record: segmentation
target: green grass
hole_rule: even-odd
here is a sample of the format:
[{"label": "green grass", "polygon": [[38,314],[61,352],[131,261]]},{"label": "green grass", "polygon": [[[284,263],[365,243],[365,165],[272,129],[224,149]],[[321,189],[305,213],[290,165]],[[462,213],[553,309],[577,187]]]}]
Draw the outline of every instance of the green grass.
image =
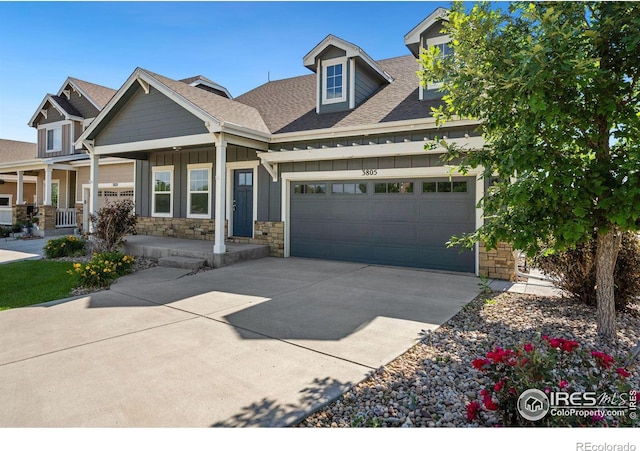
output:
[{"label": "green grass", "polygon": [[59,299],[70,296],[71,291],[78,285],[78,277],[69,275],[67,271],[73,268],[73,263],[42,260],[30,260],[0,265],[0,311]]}]

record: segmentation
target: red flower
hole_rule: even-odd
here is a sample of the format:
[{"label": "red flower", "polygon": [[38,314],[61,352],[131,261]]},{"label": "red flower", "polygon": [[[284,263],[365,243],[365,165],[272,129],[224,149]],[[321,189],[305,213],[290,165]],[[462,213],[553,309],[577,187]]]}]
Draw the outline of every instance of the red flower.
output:
[{"label": "red flower", "polygon": [[502,380],[500,381],[494,385],[494,391],[497,392],[501,391],[504,385],[504,381]]},{"label": "red flower", "polygon": [[531,351],[535,348],[534,347],[532,343],[528,343],[524,345],[523,349],[527,352],[533,352]]},{"label": "red flower", "polygon": [[498,404],[494,402],[492,398],[488,397],[483,400],[485,408],[490,411],[494,411],[498,410]]},{"label": "red flower", "polygon": [[568,386],[568,382],[564,380],[561,380],[559,384],[559,388],[564,388]]},{"label": "red flower", "polygon": [[477,359],[473,360],[472,365],[475,369],[482,371],[484,370],[484,366],[490,364],[491,362],[490,360],[486,359]]},{"label": "red flower", "polygon": [[480,391],[480,395],[484,398],[487,398],[485,397],[490,396],[488,391],[485,389],[484,389]]},{"label": "red flower", "polygon": [[614,361],[613,357],[610,356],[602,352],[596,351],[591,351],[591,355],[595,358],[598,365],[599,366],[606,369],[610,368],[613,365]]},{"label": "red flower", "polygon": [[625,368],[620,367],[616,369],[617,373],[621,376],[627,378],[631,376],[631,373],[626,370]]},{"label": "red flower", "polygon": [[571,352],[576,349],[579,346],[578,342],[571,340],[567,340],[562,343],[562,349],[567,352]]},{"label": "red flower", "polygon": [[479,413],[481,411],[481,407],[479,403],[475,401],[468,403],[466,407],[467,412],[466,417],[468,421],[472,421],[476,419],[478,415],[478,411]]},{"label": "red flower", "polygon": [[549,340],[549,345],[554,348],[560,348],[561,344],[562,346],[562,340],[560,339],[554,338]]}]

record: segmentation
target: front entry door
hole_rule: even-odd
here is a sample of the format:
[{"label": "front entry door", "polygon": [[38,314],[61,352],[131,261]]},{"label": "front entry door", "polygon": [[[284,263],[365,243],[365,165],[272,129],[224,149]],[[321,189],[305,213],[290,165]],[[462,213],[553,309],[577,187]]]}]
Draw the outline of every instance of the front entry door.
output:
[{"label": "front entry door", "polygon": [[243,169],[241,170],[235,170],[234,177],[233,223],[233,235],[239,237],[251,237],[253,233],[253,169]]}]

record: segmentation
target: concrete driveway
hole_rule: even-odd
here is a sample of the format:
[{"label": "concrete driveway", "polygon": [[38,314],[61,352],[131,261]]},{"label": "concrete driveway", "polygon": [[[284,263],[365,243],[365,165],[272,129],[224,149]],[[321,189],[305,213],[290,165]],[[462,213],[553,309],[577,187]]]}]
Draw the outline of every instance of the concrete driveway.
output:
[{"label": "concrete driveway", "polygon": [[41,259],[43,254],[43,248],[47,243],[49,239],[42,238],[22,239],[0,238],[0,264],[29,259]]},{"label": "concrete driveway", "polygon": [[479,293],[476,277],[318,260],[265,258],[184,277],[184,270],[157,267],[122,278],[109,290],[74,299],[0,312],[0,427],[114,427],[286,426],[300,420],[411,347],[422,329],[435,329]]}]

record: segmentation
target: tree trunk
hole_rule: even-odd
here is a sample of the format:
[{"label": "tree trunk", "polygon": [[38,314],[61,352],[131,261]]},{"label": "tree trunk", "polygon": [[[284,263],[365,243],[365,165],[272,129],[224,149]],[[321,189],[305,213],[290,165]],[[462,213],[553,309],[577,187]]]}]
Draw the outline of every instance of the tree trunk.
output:
[{"label": "tree trunk", "polygon": [[596,288],[597,310],[597,326],[598,334],[603,337],[613,339],[617,339],[616,330],[616,320],[614,290],[614,272],[622,235],[617,229],[614,228],[606,232],[597,231],[597,238],[596,261]]}]

